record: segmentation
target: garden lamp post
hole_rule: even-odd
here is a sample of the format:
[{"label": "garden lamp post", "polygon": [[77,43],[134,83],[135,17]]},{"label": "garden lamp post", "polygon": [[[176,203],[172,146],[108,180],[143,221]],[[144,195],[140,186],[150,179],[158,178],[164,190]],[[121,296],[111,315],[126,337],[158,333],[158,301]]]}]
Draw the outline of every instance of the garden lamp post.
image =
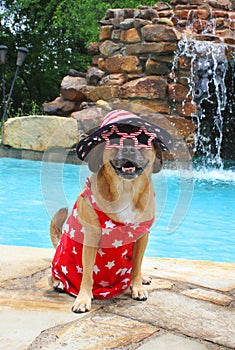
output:
[{"label": "garden lamp post", "polygon": [[18,48],[16,65],[16,69],[15,73],[11,86],[9,94],[7,100],[4,105],[4,107],[2,119],[3,123],[6,119],[6,114],[7,110],[10,100],[13,90],[18,73],[20,67],[22,66],[25,59],[28,53],[28,49],[23,47],[19,47],[21,48]]},{"label": "garden lamp post", "polygon": [[7,46],[1,45],[0,46],[0,63],[2,67],[2,85],[3,101],[3,108],[5,108],[6,97],[5,88],[5,63],[7,50]]}]

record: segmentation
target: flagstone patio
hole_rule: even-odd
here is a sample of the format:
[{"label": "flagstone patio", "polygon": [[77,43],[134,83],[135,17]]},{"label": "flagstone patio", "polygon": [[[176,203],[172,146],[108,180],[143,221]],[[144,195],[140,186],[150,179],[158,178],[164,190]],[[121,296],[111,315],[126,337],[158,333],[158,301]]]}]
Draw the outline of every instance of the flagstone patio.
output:
[{"label": "flagstone patio", "polygon": [[75,314],[70,311],[74,298],[66,294],[59,294],[53,291],[47,281],[50,274],[50,262],[55,250],[37,248],[6,246],[0,246],[0,262],[1,266],[0,287],[0,333],[1,349],[21,350],[26,349],[33,350],[42,349],[49,350],[67,349],[71,350],[88,349],[131,349],[148,350],[154,349],[163,350],[175,349],[182,350],[222,350],[235,348],[235,264],[229,263],[219,263],[171,259],[161,259],[145,258],[143,270],[153,278],[151,286],[147,286],[149,293],[149,299],[145,302],[138,302],[131,299],[128,291],[119,297],[103,301],[95,300],[91,312],[83,314]]}]

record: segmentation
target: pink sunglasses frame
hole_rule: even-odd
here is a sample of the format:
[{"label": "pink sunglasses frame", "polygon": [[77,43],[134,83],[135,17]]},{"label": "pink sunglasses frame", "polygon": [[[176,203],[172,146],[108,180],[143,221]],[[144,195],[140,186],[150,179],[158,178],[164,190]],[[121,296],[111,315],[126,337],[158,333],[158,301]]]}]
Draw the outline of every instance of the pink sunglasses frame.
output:
[{"label": "pink sunglasses frame", "polygon": [[[117,125],[113,125],[110,131],[103,131],[101,135],[101,137],[105,140],[106,144],[105,149],[110,149],[115,148],[122,149],[124,145],[124,141],[127,139],[132,139],[134,142],[134,148],[137,149],[141,149],[143,148],[148,149],[152,149],[152,141],[158,136],[154,133],[148,132],[145,126],[141,126],[138,131],[130,133],[122,132],[120,132]],[[145,135],[149,137],[147,145],[145,144],[139,144],[138,138],[137,138],[143,131]],[[110,144],[110,140],[109,137],[113,135],[114,131],[119,137],[120,135],[119,143],[115,144]]]}]

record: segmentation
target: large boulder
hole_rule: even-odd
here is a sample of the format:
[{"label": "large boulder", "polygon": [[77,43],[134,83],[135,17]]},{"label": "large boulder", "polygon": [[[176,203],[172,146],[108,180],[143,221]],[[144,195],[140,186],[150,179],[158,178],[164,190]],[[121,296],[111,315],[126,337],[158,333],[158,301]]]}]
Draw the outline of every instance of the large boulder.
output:
[{"label": "large boulder", "polygon": [[48,149],[60,147],[65,148],[69,148],[78,142],[78,128],[76,119],[54,116],[24,116],[26,117],[11,118],[6,121],[3,126],[2,143],[8,146],[19,149],[25,149],[39,151],[43,151]]}]

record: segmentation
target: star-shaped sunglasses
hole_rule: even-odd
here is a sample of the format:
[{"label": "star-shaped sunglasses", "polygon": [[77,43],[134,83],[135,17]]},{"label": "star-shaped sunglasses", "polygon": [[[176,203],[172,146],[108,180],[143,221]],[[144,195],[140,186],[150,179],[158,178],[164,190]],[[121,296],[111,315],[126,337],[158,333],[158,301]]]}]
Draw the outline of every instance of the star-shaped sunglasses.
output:
[{"label": "star-shaped sunglasses", "polygon": [[111,126],[111,129],[102,132],[101,137],[105,140],[106,144],[105,148],[108,149],[116,148],[121,149],[123,148],[126,140],[132,140],[135,149],[141,149],[143,148],[148,149],[152,149],[152,141],[157,138],[157,134],[148,131],[144,125],[140,126],[133,125],[123,124],[118,123]]}]

